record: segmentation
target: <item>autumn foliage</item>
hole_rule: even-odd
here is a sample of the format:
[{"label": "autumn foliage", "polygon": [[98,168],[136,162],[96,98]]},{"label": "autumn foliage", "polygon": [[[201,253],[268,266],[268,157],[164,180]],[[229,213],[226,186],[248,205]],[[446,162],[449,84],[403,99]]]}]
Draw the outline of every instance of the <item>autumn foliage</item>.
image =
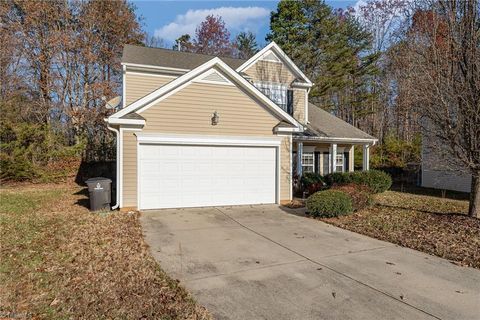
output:
[{"label": "autumn foliage", "polygon": [[1,168],[0,179],[31,179],[49,177],[51,172],[45,169],[52,163],[72,156],[89,161],[110,160],[114,158],[113,137],[102,120],[111,112],[104,107],[105,101],[119,94],[121,87],[120,57],[124,43],[141,43],[143,36],[138,19],[131,5],[125,1],[11,1],[0,1],[0,36],[2,43],[0,50],[0,110]]}]

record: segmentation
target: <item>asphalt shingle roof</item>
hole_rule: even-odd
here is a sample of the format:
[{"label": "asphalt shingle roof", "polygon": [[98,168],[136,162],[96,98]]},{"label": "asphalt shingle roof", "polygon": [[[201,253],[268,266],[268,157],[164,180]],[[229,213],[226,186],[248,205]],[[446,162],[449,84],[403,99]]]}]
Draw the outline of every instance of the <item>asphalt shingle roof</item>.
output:
[{"label": "asphalt shingle roof", "polygon": [[307,132],[302,135],[315,137],[316,136],[332,138],[340,138],[363,139],[375,139],[374,137],[357,128],[335,116],[321,108],[309,102],[308,117],[309,123],[307,126]]},{"label": "asphalt shingle roof", "polygon": [[142,120],[145,120],[145,118],[144,118],[140,115],[134,112],[130,112],[132,113],[125,114],[125,115],[119,118],[124,119]]},{"label": "asphalt shingle roof", "polygon": [[[216,57],[214,56],[195,53],[177,51],[168,49],[146,47],[130,45],[125,45],[123,50],[122,63],[127,63],[148,65],[165,67],[191,70]],[[218,57],[232,68],[236,69],[243,64],[247,60],[225,57]]]}]

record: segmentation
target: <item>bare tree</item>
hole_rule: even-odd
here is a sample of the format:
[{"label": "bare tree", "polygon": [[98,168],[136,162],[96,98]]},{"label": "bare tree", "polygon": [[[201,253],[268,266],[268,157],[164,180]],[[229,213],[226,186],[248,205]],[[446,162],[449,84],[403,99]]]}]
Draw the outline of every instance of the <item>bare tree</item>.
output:
[{"label": "bare tree", "polygon": [[422,118],[421,122],[423,130],[438,153],[442,151],[448,152],[448,156],[443,157],[445,162],[450,160],[452,167],[457,163],[461,163],[472,175],[469,211],[469,215],[478,217],[480,210],[480,5],[478,0],[440,0],[427,3],[423,0],[421,6],[413,15],[404,46],[404,57],[407,67],[403,76],[410,78],[410,98],[417,107]]}]

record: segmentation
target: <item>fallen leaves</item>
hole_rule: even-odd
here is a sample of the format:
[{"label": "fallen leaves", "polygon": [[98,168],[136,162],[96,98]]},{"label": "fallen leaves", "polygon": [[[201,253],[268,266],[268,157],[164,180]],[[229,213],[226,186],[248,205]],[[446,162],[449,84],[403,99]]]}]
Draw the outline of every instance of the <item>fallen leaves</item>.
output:
[{"label": "fallen leaves", "polygon": [[[79,204],[85,201],[85,196],[77,185],[53,186],[58,196],[50,197],[34,210],[29,210],[19,201],[0,213],[7,228],[15,236],[2,243],[1,260],[8,259],[11,265],[0,289],[0,311],[9,313],[30,312],[37,318],[111,319],[116,318],[134,319],[149,318],[184,319],[210,319],[209,314],[204,308],[196,304],[185,290],[179,286],[178,281],[169,278],[150,255],[148,247],[144,242],[139,220],[139,214],[135,212],[127,213],[112,212],[103,216],[93,214]],[[51,186],[43,187],[39,188],[1,191],[3,196],[14,193],[15,201],[31,197],[31,192],[49,192]]]},{"label": "fallen leaves", "polygon": [[354,214],[337,218],[321,219],[333,225],[379,239],[448,259],[460,265],[480,268],[480,219],[472,218],[464,215],[468,208],[468,202],[463,200],[442,199],[437,197],[389,191],[375,197],[375,205]]}]

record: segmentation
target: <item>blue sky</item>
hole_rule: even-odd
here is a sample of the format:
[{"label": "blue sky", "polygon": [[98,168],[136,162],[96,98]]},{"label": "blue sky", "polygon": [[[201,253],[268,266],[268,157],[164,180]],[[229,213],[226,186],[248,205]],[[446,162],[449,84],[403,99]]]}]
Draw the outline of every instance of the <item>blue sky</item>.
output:
[{"label": "blue sky", "polygon": [[[174,39],[178,38],[179,35],[186,33],[193,34],[196,26],[209,14],[219,15],[223,17],[233,38],[238,32],[248,30],[254,32],[257,36],[257,40],[260,45],[265,44],[265,35],[268,33],[270,12],[276,8],[278,1],[169,1],[132,1],[137,8],[137,13],[143,17],[143,26],[148,34],[157,36],[164,39],[167,45],[171,45]],[[327,0],[326,2],[334,8],[345,8],[349,6],[354,6],[357,1],[351,0]]]}]

